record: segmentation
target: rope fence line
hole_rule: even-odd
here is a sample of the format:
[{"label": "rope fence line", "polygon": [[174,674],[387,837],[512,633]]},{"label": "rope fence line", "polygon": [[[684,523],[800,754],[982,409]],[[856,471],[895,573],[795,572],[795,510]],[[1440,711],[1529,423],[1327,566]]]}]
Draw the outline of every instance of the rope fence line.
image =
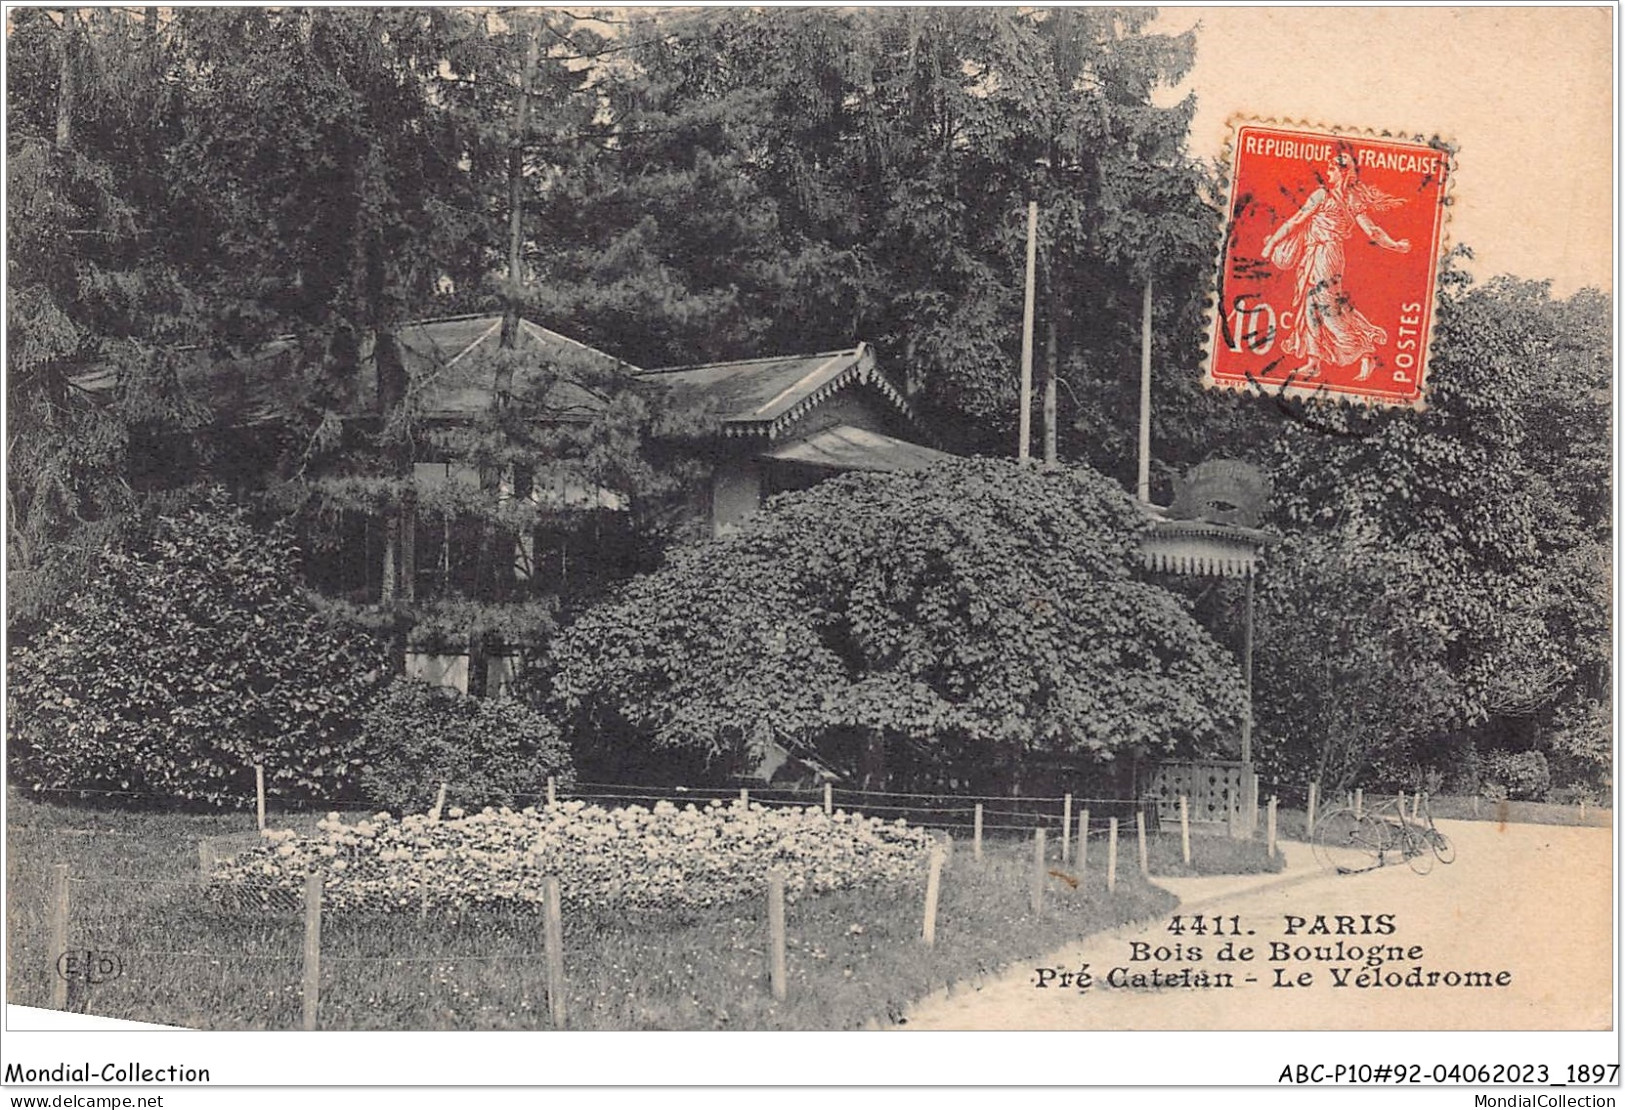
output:
[{"label": "rope fence line", "polygon": [[170,886],[185,888],[195,888],[197,884],[196,880],[181,880],[120,878],[111,876],[98,876],[90,877],[70,876],[68,881],[75,885],[113,885]]},{"label": "rope fence line", "polygon": [[179,796],[169,793],[89,788],[57,788],[37,787],[18,788],[22,794],[48,794],[97,795],[164,798],[176,800]]},{"label": "rope fence line", "polygon": [[[989,802],[1010,805],[1053,805],[1068,802],[1081,806],[1136,805],[1154,807],[1170,803],[1172,798],[1146,794],[1134,799],[1072,795],[997,795],[958,793],[951,790],[931,792],[882,791],[830,784],[818,787],[780,786],[744,781],[734,785],[701,786],[582,782],[555,786],[550,782],[549,791],[508,795],[516,801],[597,800],[645,800],[690,801],[727,800],[745,789],[754,802],[817,805],[826,797],[877,799],[921,799],[954,802]],[[374,812],[385,807],[373,801],[289,798],[264,787],[265,765],[250,765],[244,768],[245,778],[254,772],[256,795],[223,795],[188,798],[173,792],[95,787],[16,787],[20,796],[50,795],[71,797],[148,798],[190,807],[236,799],[242,810],[251,810],[269,801],[286,802],[286,813],[315,813],[322,810]],[[1312,793],[1302,784],[1272,781],[1258,784],[1285,804],[1296,806]],[[1476,794],[1434,795],[1435,799],[1496,805],[1497,801]],[[1583,801],[1576,803],[1527,802],[1532,805],[1551,805],[1607,812],[1608,806]],[[1377,783],[1370,791],[1373,795],[1398,792],[1400,787]],[[1222,818],[1199,817],[1193,813],[1190,822],[1224,823]],[[950,808],[945,806],[904,806],[889,807],[894,810]],[[1339,796],[1334,792],[1320,799],[1322,809]],[[118,830],[67,830],[75,834],[109,832]],[[867,803],[868,808],[878,809],[882,803]]]},{"label": "rope fence line", "polygon": [[[337,956],[324,952],[323,963],[376,964],[391,964],[395,965],[437,963],[482,962],[541,959],[548,955],[544,950],[486,955],[382,956]],[[126,958],[154,959],[158,958],[205,959],[228,961],[298,962],[304,957],[299,953],[273,955],[231,952],[152,950],[132,950],[118,949],[120,956]],[[85,945],[94,951],[99,950],[95,944]]]},{"label": "rope fence line", "polygon": [[[823,787],[788,787],[742,781],[731,786],[675,786],[651,784],[576,782],[571,789],[636,790],[646,792],[661,792],[662,798],[674,791],[685,793],[715,792],[722,796],[736,795],[741,787],[749,789],[754,798],[757,792],[808,796],[813,799],[822,799]],[[832,785],[831,790],[836,794],[902,798],[946,798],[981,801],[1063,802],[1068,795],[991,795],[962,793],[951,791],[928,792],[880,791]],[[1092,798],[1075,794],[1071,796],[1074,802],[1109,802],[1123,800],[1118,798]],[[515,797],[545,798],[545,794],[514,794]]]},{"label": "rope fence line", "polygon": [[499,961],[545,959],[548,954],[545,950],[482,955],[389,956],[385,957],[347,956],[335,956],[324,954],[323,959],[325,963],[373,964],[421,964],[426,963],[493,962]]},{"label": "rope fence line", "polygon": [[[737,796],[741,788],[748,790],[753,800],[789,801],[805,797],[809,805],[822,802],[823,788],[797,788],[755,784],[740,786],[696,786],[581,782],[555,790],[557,799],[612,798],[641,798],[676,801],[683,795],[693,795],[693,800],[726,799]],[[943,792],[930,793],[870,790],[832,786],[832,794],[842,796],[1045,804],[1063,803],[1069,796],[1074,803],[1122,804],[1126,799],[1067,795],[995,795]],[[53,787],[18,788],[21,795],[48,794],[74,796],[110,796],[160,799],[177,803],[199,804],[216,800],[208,798],[188,798],[172,792]],[[375,811],[385,807],[375,802],[356,800],[323,800],[285,799],[274,791],[267,791],[267,800],[294,801],[297,807],[292,812],[315,812],[320,809]],[[544,801],[549,797],[545,792],[525,793],[518,792],[508,795],[515,800]],[[249,808],[252,800],[244,797],[243,808]]]},{"label": "rope fence line", "polygon": [[[167,958],[189,958],[239,961],[294,962],[301,958],[298,953],[277,955],[231,952],[213,952],[150,950],[138,950],[130,951],[119,949],[121,957],[146,959]],[[96,946],[91,946],[92,950],[96,950]]]},{"label": "rope fence line", "polygon": [[[1147,827],[1161,835],[1168,820],[1164,812],[1169,797],[1104,798],[1078,795],[993,796],[850,789],[825,783],[819,788],[765,789],[746,786],[738,789],[738,802],[776,808],[797,807],[834,813],[837,796],[844,812],[850,799],[854,816],[875,819],[894,814],[918,827],[962,834],[969,829],[976,858],[980,859],[984,833],[1003,837],[1056,831],[1061,862],[1069,862],[1075,843],[1080,854],[1089,839],[1111,834],[1108,827],[1133,814],[1144,857]],[[548,809],[565,802],[704,804],[709,807],[733,803],[733,790],[724,786],[686,787],[678,784],[668,788],[636,784],[574,784],[561,796],[556,780],[548,778],[545,794],[516,796],[547,800]],[[209,883],[219,892],[222,909],[293,910],[288,890],[238,880],[225,886]],[[1258,820],[1216,820],[1193,816],[1184,796],[1179,796],[1182,854],[1189,863],[1191,826],[1229,826],[1231,835],[1251,836]],[[258,839],[256,832],[247,830],[207,838],[199,844],[199,878],[212,871],[213,861],[240,845]],[[258,835],[266,832],[263,766],[255,766]],[[437,822],[451,792],[450,783],[440,783],[429,817]],[[399,912],[400,906],[386,900],[375,907],[384,912]],[[150,883],[144,879],[120,879],[109,876],[99,882]],[[427,889],[422,896],[423,915],[435,900]],[[997,806],[962,804],[979,798],[996,800]],[[375,811],[376,805],[343,803],[349,808]],[[601,792],[578,793],[576,786],[599,787]],[[911,800],[916,804],[887,804],[883,799]],[[190,884],[158,881],[157,885],[186,886]],[[1074,807],[1078,812],[1074,834]]]}]

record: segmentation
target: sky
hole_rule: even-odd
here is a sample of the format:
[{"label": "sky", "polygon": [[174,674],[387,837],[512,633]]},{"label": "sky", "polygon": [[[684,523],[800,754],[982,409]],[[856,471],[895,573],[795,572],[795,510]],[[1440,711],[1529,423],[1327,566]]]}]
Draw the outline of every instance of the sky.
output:
[{"label": "sky", "polygon": [[1163,6],[1153,30],[1174,33],[1197,27],[1197,61],[1184,83],[1158,99],[1171,102],[1192,91],[1199,101],[1189,140],[1191,155],[1210,160],[1222,156],[1233,115],[1442,137],[1458,147],[1449,241],[1469,245],[1476,259],[1468,268],[1480,281],[1501,272],[1550,281],[1559,297],[1586,286],[1612,291],[1615,234],[1613,80],[1614,11],[1610,8],[1409,7],[1227,8]]}]

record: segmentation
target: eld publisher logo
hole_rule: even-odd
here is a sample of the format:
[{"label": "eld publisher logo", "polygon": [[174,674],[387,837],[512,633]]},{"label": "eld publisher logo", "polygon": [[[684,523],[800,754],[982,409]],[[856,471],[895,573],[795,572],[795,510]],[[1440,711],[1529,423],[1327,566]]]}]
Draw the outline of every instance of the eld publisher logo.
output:
[{"label": "eld publisher logo", "polygon": [[120,977],[123,970],[122,960],[113,952],[89,950],[72,950],[61,953],[56,962],[56,974],[65,981],[92,984],[104,983]]}]

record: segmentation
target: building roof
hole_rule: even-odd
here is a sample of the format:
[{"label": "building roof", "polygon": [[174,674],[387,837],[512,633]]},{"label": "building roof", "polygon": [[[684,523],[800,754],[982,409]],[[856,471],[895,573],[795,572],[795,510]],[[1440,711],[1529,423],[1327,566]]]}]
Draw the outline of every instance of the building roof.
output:
[{"label": "building roof", "polygon": [[[500,349],[502,315],[487,315],[446,318],[407,324],[397,334],[410,380],[418,384],[420,411],[426,416],[444,419],[472,418],[488,410],[498,385],[480,356]],[[606,398],[579,381],[550,375],[573,371],[602,375],[636,372],[637,368],[596,349],[521,318],[515,348],[523,354],[537,354],[543,358],[520,363],[506,392],[524,397],[528,389],[546,386],[543,395],[529,398],[559,417],[589,417],[602,409]],[[372,351],[363,352],[363,364],[371,367]],[[376,382],[376,374],[363,374],[363,380]]]},{"label": "building roof", "polygon": [[793,441],[763,453],[762,457],[839,471],[895,472],[916,470],[953,457],[939,450],[848,425],[838,425],[804,439]]},{"label": "building roof", "polygon": [[667,387],[670,399],[679,407],[720,419],[725,435],[762,435],[772,440],[812,408],[842,389],[858,383],[870,386],[906,417],[913,418],[905,398],[878,372],[872,350],[862,343],[849,350],[678,367],[638,372],[639,379]]},{"label": "building roof", "polygon": [[[472,419],[487,411],[499,388],[544,410],[553,419],[586,419],[602,409],[607,399],[592,388],[592,379],[621,374],[664,387],[677,407],[720,422],[724,435],[778,438],[810,410],[854,384],[868,387],[907,420],[914,416],[902,394],[878,371],[873,351],[865,343],[846,350],[644,370],[528,320],[520,319],[516,350],[537,357],[518,360],[508,383],[499,383],[485,355],[500,350],[502,315],[477,314],[416,321],[403,325],[396,334],[421,415],[440,420]],[[238,427],[276,424],[286,417],[287,380],[321,357],[306,342],[284,335],[245,354],[226,357],[197,346],[179,350],[181,385],[207,404],[223,423]],[[794,461],[840,469],[907,469],[941,453],[848,427],[840,436],[828,434],[796,444]],[[376,408],[375,352],[370,342],[360,352],[360,371],[338,400],[341,411],[354,416],[370,415]],[[72,383],[90,396],[111,396],[122,378],[117,367],[103,365],[76,376]],[[863,465],[848,466],[837,459],[859,460]]]},{"label": "building roof", "polygon": [[[283,415],[276,386],[295,374],[305,357],[296,338],[287,335],[268,341],[247,354],[223,358],[202,347],[188,346],[171,350],[176,376],[184,393],[205,403],[222,423],[243,427],[275,424]],[[112,397],[125,377],[120,365],[103,363],[68,378],[70,385],[95,402]]]},{"label": "building roof", "polygon": [[[421,412],[430,418],[467,419],[487,411],[498,386],[491,368],[480,356],[500,349],[502,315],[485,314],[415,321],[396,332],[409,380],[414,383]],[[205,401],[222,422],[236,426],[270,425],[285,418],[286,380],[317,356],[292,335],[269,340],[246,354],[223,357],[199,346],[178,349],[181,386]],[[568,376],[573,370],[587,377],[637,372],[637,367],[521,318],[516,349],[543,357],[519,363],[506,390],[519,398],[538,387],[543,395],[527,397],[559,419],[585,418],[600,410],[606,401],[589,386]],[[360,353],[361,370],[340,404],[349,415],[370,414],[376,405],[375,351],[369,342]],[[70,379],[75,387],[93,397],[110,396],[120,383],[119,367],[102,364]]]},{"label": "building roof", "polygon": [[1251,577],[1257,573],[1264,548],[1277,538],[1271,533],[1234,524],[1203,520],[1167,519],[1164,506],[1144,505],[1153,527],[1141,540],[1141,561],[1148,570],[1189,576]]}]

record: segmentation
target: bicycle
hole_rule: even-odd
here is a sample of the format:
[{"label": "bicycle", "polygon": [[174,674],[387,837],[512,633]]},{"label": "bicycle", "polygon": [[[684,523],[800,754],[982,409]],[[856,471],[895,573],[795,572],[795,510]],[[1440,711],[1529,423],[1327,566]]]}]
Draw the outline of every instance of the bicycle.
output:
[{"label": "bicycle", "polygon": [[[1438,861],[1447,865],[1453,863],[1455,858],[1455,848],[1451,839],[1436,826],[1428,804],[1430,796],[1423,794],[1419,795],[1420,805],[1413,805],[1412,820],[1418,823],[1420,830]],[[1418,807],[1421,813],[1421,820],[1416,819]]]},{"label": "bicycle", "polygon": [[1316,822],[1311,844],[1317,862],[1342,874],[1353,874],[1374,869],[1383,865],[1387,836],[1382,823],[1368,813],[1358,812],[1351,807],[1337,807],[1322,814]]},{"label": "bicycle", "polygon": [[1415,873],[1423,875],[1430,873],[1438,856],[1433,838],[1427,826],[1420,823],[1413,815],[1406,817],[1404,795],[1399,795],[1395,799],[1372,806],[1368,814],[1380,825],[1383,837],[1381,853],[1384,857],[1378,866],[1386,862],[1386,852],[1396,850]]},{"label": "bicycle", "polygon": [[1332,809],[1317,820],[1311,845],[1318,863],[1342,874],[1358,873],[1386,866],[1390,853],[1397,853],[1415,873],[1430,874],[1435,861],[1449,864],[1455,860],[1455,848],[1449,837],[1437,828],[1424,799],[1406,816],[1403,795],[1392,800],[1358,810],[1347,806]]}]

